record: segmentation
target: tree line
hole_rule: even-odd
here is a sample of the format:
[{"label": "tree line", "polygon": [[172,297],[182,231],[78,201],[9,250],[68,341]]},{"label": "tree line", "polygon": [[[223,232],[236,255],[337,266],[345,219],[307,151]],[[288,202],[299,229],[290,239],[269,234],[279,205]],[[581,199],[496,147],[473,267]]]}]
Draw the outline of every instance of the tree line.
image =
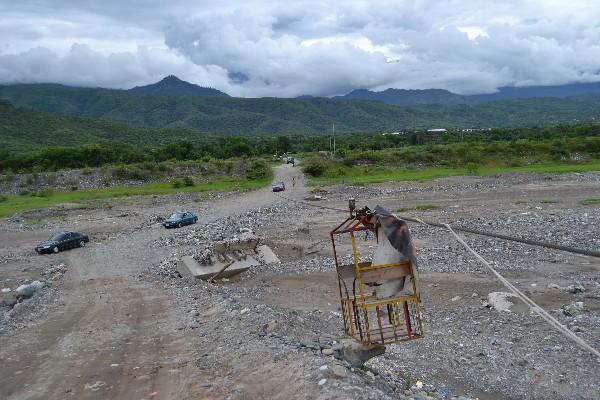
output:
[{"label": "tree line", "polygon": [[[114,164],[128,164],[148,162],[180,161],[260,157],[296,153],[330,152],[333,148],[333,137],[321,136],[278,136],[274,137],[206,136],[193,139],[178,139],[160,146],[138,146],[117,142],[83,145],[75,147],[46,147],[36,151],[21,153],[0,149],[0,171],[4,173],[35,172],[64,169],[91,168]],[[572,126],[536,127],[464,132],[460,130],[449,131],[441,134],[424,131],[408,131],[385,135],[381,133],[349,134],[337,135],[335,139],[336,156],[357,162],[368,157],[368,151],[402,148],[413,149],[404,154],[420,160],[436,157],[436,150],[421,145],[448,145],[456,143],[465,143],[458,148],[473,148],[485,155],[486,151],[481,148],[482,143],[503,143],[495,146],[509,153],[521,151],[532,143],[548,142],[546,149],[555,153],[561,153],[561,147],[595,147],[597,142],[584,139],[600,136],[600,125],[580,124]],[[560,138],[573,138],[571,142],[560,142]]]}]

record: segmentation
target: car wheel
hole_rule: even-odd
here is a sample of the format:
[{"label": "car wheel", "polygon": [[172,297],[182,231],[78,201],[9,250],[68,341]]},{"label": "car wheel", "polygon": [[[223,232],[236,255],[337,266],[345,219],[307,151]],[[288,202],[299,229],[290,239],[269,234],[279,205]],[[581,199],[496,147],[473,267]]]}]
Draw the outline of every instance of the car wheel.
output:
[{"label": "car wheel", "polygon": [[198,218],[196,218],[198,217],[194,218],[194,223],[197,223],[198,222]]},{"label": "car wheel", "polygon": [[85,241],[81,240],[79,243],[79,247],[85,247],[86,244]]},{"label": "car wheel", "polygon": [[177,227],[178,225],[178,228],[181,228],[182,227],[182,223],[178,223]]},{"label": "car wheel", "polygon": [[52,250],[54,253],[58,253],[59,251],[59,250],[58,246],[54,246],[52,249]]}]

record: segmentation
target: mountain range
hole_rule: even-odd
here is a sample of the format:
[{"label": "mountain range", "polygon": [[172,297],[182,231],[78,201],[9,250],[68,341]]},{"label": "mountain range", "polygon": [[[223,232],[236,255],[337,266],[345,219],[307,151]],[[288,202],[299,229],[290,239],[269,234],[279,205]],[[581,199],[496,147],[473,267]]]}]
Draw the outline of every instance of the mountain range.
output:
[{"label": "mountain range", "polygon": [[[383,92],[355,91],[344,97],[332,98],[313,97],[293,98],[235,98],[214,89],[200,87],[171,76],[155,84],[126,90],[72,87],[54,84],[24,84],[0,86],[0,97],[19,107],[26,107],[43,113],[35,115],[36,127],[34,131],[44,135],[43,122],[50,114],[94,120],[102,128],[108,121],[139,127],[136,135],[146,127],[165,128],[171,132],[182,129],[195,134],[277,135],[284,134],[329,134],[333,122],[338,133],[397,131],[408,128],[447,128],[508,127],[534,125],[550,125],[600,119],[600,93],[593,93],[598,84],[568,85],[564,87],[526,88],[501,90],[495,95],[482,95],[492,100],[465,101],[465,97],[443,90],[407,90],[389,89]],[[0,143],[9,135],[6,122],[17,109],[21,113],[19,119],[23,119],[23,108],[7,109],[0,119]],[[495,100],[489,96],[535,95],[535,93],[555,93],[554,97]],[[109,134],[99,136],[118,140],[119,129],[111,125]],[[76,124],[80,133],[85,120],[62,120],[68,126]],[[53,119],[49,123],[55,128],[53,132],[60,132],[60,121]],[[27,130],[27,124],[20,120],[19,130]],[[169,135],[161,131],[161,141]],[[18,134],[18,130],[11,129],[11,135]]]},{"label": "mountain range", "polygon": [[354,90],[346,95],[334,97],[338,99],[355,99],[380,101],[387,104],[402,106],[410,106],[426,104],[465,104],[474,105],[492,101],[537,98],[564,98],[588,94],[600,94],[600,82],[594,83],[581,83],[551,86],[500,87],[496,93],[467,95],[459,95],[443,89],[410,90],[390,88],[379,92],[362,89]]}]

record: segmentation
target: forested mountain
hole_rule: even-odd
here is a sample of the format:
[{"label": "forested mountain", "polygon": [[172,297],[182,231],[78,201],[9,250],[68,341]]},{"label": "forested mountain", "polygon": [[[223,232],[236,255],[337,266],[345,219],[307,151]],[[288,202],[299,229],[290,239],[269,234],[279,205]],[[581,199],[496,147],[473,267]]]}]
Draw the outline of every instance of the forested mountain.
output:
[{"label": "forested mountain", "polygon": [[[596,94],[564,98],[542,98],[498,101],[472,105],[466,104],[427,104],[409,107],[393,106],[376,101],[317,98],[242,98],[195,96],[187,97],[176,97],[149,95],[139,96],[126,91],[67,87],[58,85],[10,85],[0,87],[0,97],[8,100],[15,105],[59,115],[109,120],[132,125],[166,128],[188,128],[197,132],[244,135],[271,134],[328,134],[331,130],[331,124],[335,123],[337,132],[357,132],[398,131],[406,128],[503,127],[541,124],[546,125],[600,119],[600,95]],[[5,129],[0,128],[0,135],[4,135]]]},{"label": "forested mountain", "polygon": [[356,99],[380,101],[387,104],[405,106],[410,106],[426,104],[440,104],[444,105],[457,104],[467,104],[474,105],[492,101],[537,98],[563,98],[588,94],[600,94],[600,82],[598,83],[582,83],[553,86],[500,87],[496,93],[468,95],[459,95],[446,90],[438,89],[415,90],[389,89],[377,92],[364,89],[355,90],[343,96],[337,96],[336,99]]},{"label": "forested mountain", "polygon": [[133,126],[104,120],[96,120],[81,118],[56,116],[28,108],[15,107],[7,101],[0,100],[0,149],[18,152],[24,152],[50,146],[75,146],[93,143],[120,142],[124,143],[137,144],[159,145],[183,138],[193,139],[203,134],[187,129],[162,129]]},{"label": "forested mountain", "polygon": [[594,83],[580,83],[564,85],[550,86],[534,86],[512,87],[501,87],[496,93],[465,96],[468,103],[477,103],[500,100],[536,98],[546,97],[559,98],[563,98],[591,94],[600,94],[600,82]]},{"label": "forested mountain", "polygon": [[462,104],[466,103],[465,98],[460,95],[452,93],[446,90],[438,89],[415,90],[395,89],[390,88],[380,92],[375,92],[364,89],[357,89],[343,96],[337,96],[336,99],[356,99],[380,101],[387,104],[403,106],[410,106],[426,104]]},{"label": "forested mountain", "polygon": [[216,97],[229,97],[228,95],[216,89],[203,87],[181,80],[175,76],[171,75],[166,77],[157,83],[144,86],[137,86],[128,90],[128,92],[137,95],[155,95],[162,96],[185,97],[195,96]]}]

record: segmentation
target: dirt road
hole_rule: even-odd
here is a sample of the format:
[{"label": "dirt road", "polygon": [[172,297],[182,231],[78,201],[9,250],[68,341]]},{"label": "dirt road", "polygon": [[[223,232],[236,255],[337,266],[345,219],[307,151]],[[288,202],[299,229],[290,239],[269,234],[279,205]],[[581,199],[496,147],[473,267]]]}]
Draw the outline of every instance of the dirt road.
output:
[{"label": "dirt road", "polygon": [[[162,227],[154,225],[123,235],[118,232],[137,222],[133,219],[108,217],[103,220],[71,226],[66,222],[60,229],[87,230],[92,232],[92,241],[88,247],[43,258],[60,258],[68,267],[59,307],[41,322],[13,335],[0,337],[0,394],[3,399],[63,399],[69,397],[80,399],[96,398],[131,399],[139,398],[174,399],[190,398],[200,394],[196,391],[211,379],[191,363],[203,349],[196,336],[182,330],[181,321],[185,317],[168,293],[138,279],[137,275],[152,263],[168,255],[169,249],[149,247],[152,241],[166,234]],[[268,187],[257,191],[227,197],[199,207],[200,224],[221,217],[268,205],[278,200]],[[49,236],[50,232],[3,232],[0,241],[9,245],[6,250],[24,251],[42,237]],[[286,165],[276,168],[276,179],[284,181],[288,187],[287,196],[303,196],[303,178],[298,169]],[[163,215],[175,209],[187,208],[198,209],[198,203],[147,205],[136,212],[136,219],[155,214]],[[93,238],[103,236],[107,239],[99,241]]]}]

